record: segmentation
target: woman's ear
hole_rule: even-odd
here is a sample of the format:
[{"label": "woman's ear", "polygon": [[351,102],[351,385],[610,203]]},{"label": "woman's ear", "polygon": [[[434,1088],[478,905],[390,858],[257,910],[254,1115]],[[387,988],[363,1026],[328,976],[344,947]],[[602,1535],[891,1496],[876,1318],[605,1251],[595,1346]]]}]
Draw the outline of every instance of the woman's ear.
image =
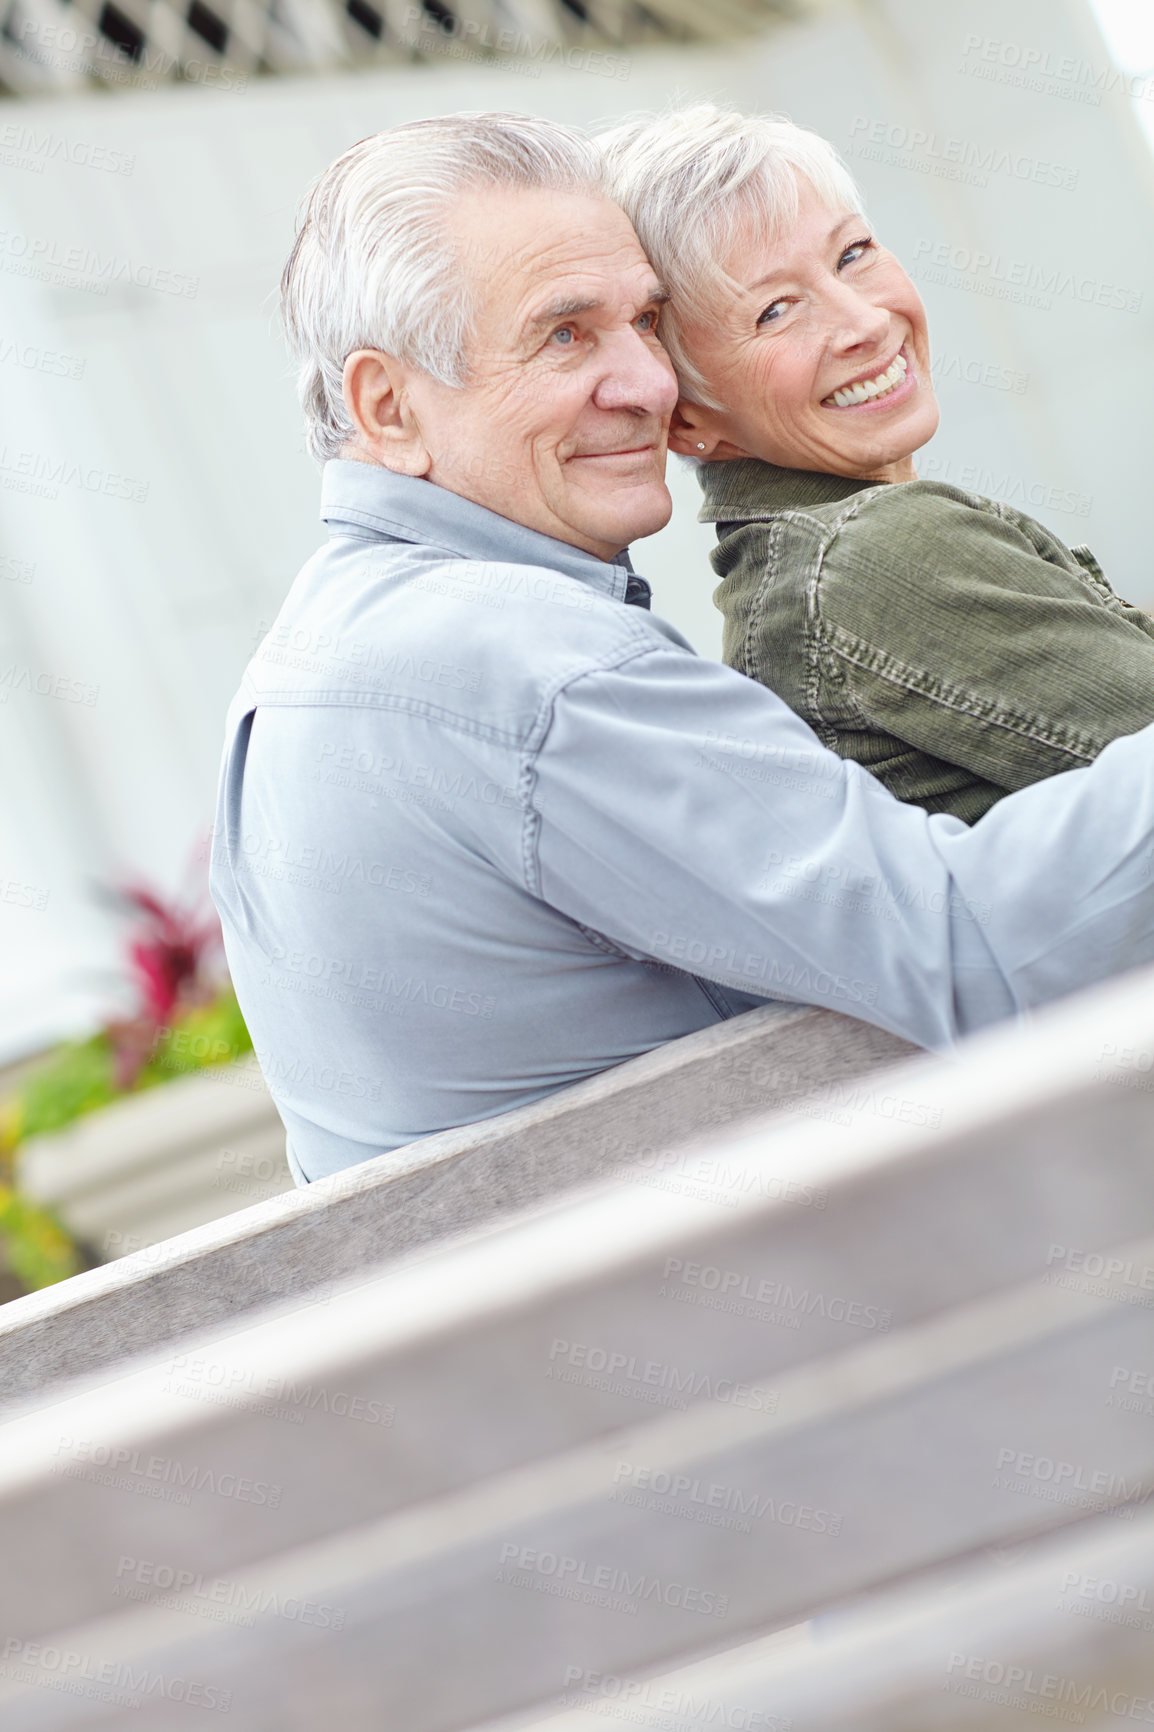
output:
[{"label": "woman's ear", "polygon": [[713,447],[718,443],[718,434],[710,428],[714,412],[681,398],[672,413],[668,438],[668,448],[677,454],[707,460]]},{"label": "woman's ear", "polygon": [[720,461],[748,458],[756,455],[735,444],[725,436],[721,425],[722,413],[681,399],[672,413],[668,438],[668,448],[677,454],[695,458],[703,462]]}]

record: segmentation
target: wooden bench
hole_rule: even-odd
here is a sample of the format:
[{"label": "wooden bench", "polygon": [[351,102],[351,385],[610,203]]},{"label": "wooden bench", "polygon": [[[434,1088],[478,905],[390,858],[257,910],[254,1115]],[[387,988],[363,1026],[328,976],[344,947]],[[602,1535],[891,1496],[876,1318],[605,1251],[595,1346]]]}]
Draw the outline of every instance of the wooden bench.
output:
[{"label": "wooden bench", "polygon": [[[1061,1652],[1062,1636],[1134,1680],[1123,1635],[997,1588],[1011,1573],[990,1554],[1067,1572],[1126,1547],[1127,1584],[1148,1579],[1154,1428],[1133,1379],[1154,1374],[1154,1184],[1150,1173],[1154,1103],[1142,1056],[1154,1052],[1154,999],[1148,974],[973,1041],[953,1061],[917,1059],[879,1077],[871,1111],[736,1126],[468,1240],[442,1244],[283,1312],[245,1317],[83,1387],[57,1388],[0,1432],[0,1549],[21,1564],[0,1583],[0,1701],[5,1729],[116,1725],[113,1689],[148,1703],[148,1728],[204,1724],[203,1709],[227,1704],[232,1728],[404,1727],[406,1732],[456,1732],[493,1725],[645,1725],[641,1705],[614,1704],[588,1679],[669,1680],[691,1666],[800,1728],[990,1726],[995,1704],[946,1687],[984,1665]],[[821,1673],[819,1645],[775,1650],[765,1638],[813,1616],[858,1668]],[[744,1696],[747,1663],[772,1657],[772,1699]],[[936,1635],[903,1644],[902,1631],[936,1616]],[[900,1659],[918,1706],[901,1710]]]}]

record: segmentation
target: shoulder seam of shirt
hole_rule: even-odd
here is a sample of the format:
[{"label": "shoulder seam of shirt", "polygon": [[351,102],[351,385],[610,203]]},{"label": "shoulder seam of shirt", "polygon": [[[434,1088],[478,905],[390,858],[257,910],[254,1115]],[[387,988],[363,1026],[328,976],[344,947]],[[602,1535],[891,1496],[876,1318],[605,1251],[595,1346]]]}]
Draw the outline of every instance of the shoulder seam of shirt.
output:
[{"label": "shoulder seam of shirt", "polygon": [[244,700],[250,709],[268,708],[299,709],[339,707],[358,709],[375,708],[400,713],[424,716],[471,736],[489,740],[496,744],[517,748],[523,744],[523,735],[480,722],[424,700],[414,699],[399,694],[339,690],[302,693],[292,689],[256,690],[250,681]]},{"label": "shoulder seam of shirt", "polygon": [[531,786],[536,773],[536,767],[554,720],[556,700],[571,686],[592,675],[618,670],[631,662],[648,655],[667,653],[684,657],[687,652],[671,642],[636,642],[624,651],[609,652],[595,661],[559,676],[546,691],[524,742],[517,791],[524,813],[522,832],[522,869],[526,890],[543,901],[538,843],[540,831],[541,815],[531,802]]}]

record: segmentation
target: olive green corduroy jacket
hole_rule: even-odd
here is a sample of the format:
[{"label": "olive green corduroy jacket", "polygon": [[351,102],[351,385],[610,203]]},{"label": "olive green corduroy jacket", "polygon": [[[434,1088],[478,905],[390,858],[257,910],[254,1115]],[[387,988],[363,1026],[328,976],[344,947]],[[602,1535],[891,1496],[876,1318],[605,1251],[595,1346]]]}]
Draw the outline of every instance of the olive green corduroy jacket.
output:
[{"label": "olive green corduroy jacket", "polygon": [[1068,548],[1039,523],[1006,505],[933,481],[881,484],[779,468],[757,460],[702,464],[702,520],[715,522],[719,544],[710,558],[721,581],[713,599],[725,617],[723,657],[731,666],[775,690],[839,756],[859,762],[902,800],[974,822],[1007,793],[1058,772],[1086,765],[1113,739],[1154,721],[1154,619],[1116,596],[1087,548]]}]

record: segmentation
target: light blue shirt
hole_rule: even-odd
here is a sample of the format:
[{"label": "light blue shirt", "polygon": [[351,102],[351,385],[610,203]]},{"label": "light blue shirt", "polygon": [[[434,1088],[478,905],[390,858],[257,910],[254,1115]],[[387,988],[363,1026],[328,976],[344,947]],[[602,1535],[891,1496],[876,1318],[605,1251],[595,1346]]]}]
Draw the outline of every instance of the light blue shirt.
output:
[{"label": "light blue shirt", "polygon": [[233,980],[267,1080],[286,1125],[293,1174],[303,1183],[445,1128],[488,1118],[772,998],[830,1007],[931,1047],[1154,957],[1154,729],[1114,742],[1091,767],[1056,776],[1003,800],[975,826],[899,803],[861,767],[834,756],[772,692],[695,651],[660,615],[624,603],[629,558],[606,563],[428,483],[367,465],[335,460],[324,469],[322,514],[331,538],[303,569],[249,667],[229,714],[210,876]]}]

